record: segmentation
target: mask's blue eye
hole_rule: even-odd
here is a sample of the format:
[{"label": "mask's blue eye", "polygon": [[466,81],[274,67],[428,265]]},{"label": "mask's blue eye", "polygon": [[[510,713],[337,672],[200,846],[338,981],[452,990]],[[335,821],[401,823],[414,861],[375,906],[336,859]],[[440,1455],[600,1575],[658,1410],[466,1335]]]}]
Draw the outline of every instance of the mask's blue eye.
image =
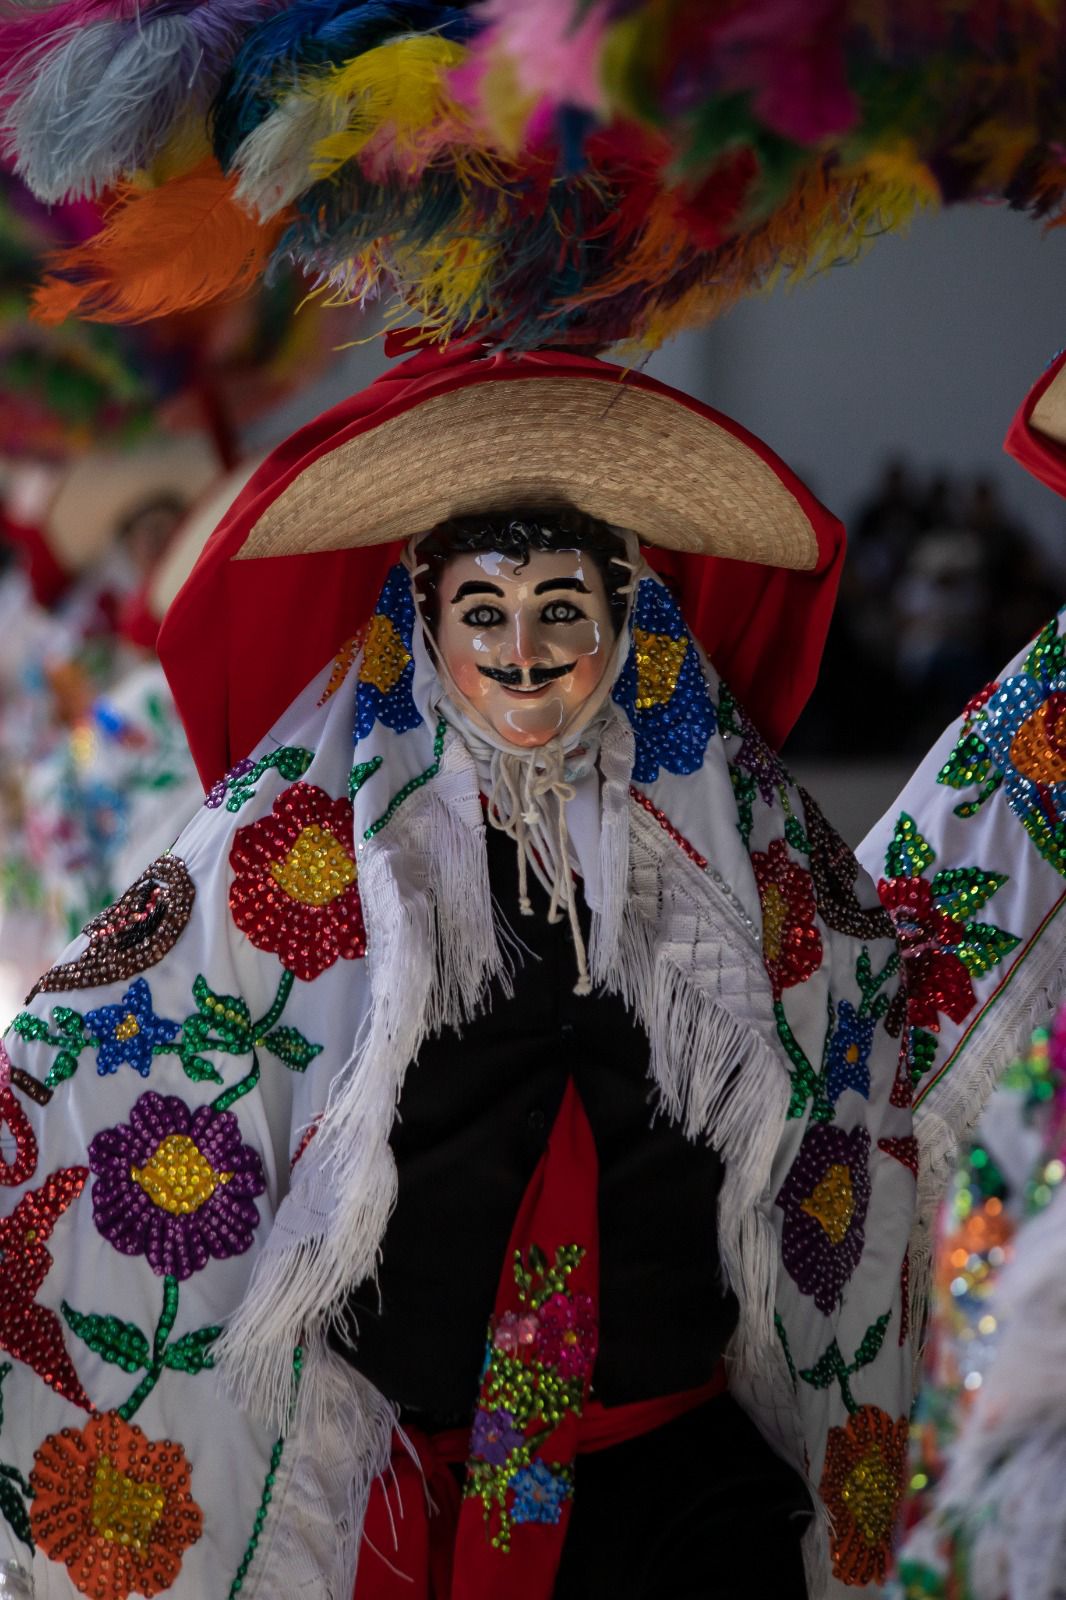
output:
[{"label": "mask's blue eye", "polygon": [[462,618],[463,623],[473,628],[486,628],[496,626],[504,621],[504,615],[500,608],[486,603],[482,603],[463,613]]},{"label": "mask's blue eye", "polygon": [[546,605],[542,613],[542,619],[548,623],[571,623],[584,618],[584,611],[567,600],[555,600]]}]

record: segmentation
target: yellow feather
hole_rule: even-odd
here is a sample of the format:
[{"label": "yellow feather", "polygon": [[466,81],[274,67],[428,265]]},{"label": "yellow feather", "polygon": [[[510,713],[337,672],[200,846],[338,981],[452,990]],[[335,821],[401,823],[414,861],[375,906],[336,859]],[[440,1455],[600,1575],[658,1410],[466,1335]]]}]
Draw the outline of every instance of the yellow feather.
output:
[{"label": "yellow feather", "polygon": [[447,74],[467,58],[467,48],[433,34],[396,39],[367,52],[304,87],[304,92],[331,101],[347,118],[343,129],[316,142],[311,169],[317,179],[328,176],[347,161],[361,155],[377,134],[387,138],[390,166],[407,161],[416,171],[424,157],[427,135],[432,134],[434,142],[462,142],[473,137],[468,116],[448,90]]}]

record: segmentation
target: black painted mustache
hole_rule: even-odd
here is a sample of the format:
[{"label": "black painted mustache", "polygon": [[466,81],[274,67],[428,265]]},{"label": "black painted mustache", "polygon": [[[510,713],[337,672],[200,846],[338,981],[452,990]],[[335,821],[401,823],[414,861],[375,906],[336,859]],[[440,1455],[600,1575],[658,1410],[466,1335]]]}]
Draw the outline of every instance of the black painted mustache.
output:
[{"label": "black painted mustache", "polygon": [[[529,669],[528,680],[531,686],[538,687],[562,677],[573,671],[575,662],[554,667],[534,666]],[[519,687],[526,681],[523,676],[523,669],[517,667],[509,668],[493,668],[478,666],[479,673],[506,687]]]}]

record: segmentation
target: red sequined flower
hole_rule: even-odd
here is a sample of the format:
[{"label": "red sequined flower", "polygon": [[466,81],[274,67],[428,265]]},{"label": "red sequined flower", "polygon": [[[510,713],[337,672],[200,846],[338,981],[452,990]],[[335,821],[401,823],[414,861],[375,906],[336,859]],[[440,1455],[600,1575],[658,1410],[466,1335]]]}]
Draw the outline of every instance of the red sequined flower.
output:
[{"label": "red sequined flower", "polygon": [[934,903],[931,885],[927,879],[916,876],[884,879],[878,883],[879,898],[894,924],[906,975],[908,1021],[914,1026],[939,1033],[941,1012],[955,1023],[961,1023],[976,1001],[968,969],[952,949],[964,939],[963,925]]},{"label": "red sequined flower", "polygon": [[72,1404],[90,1412],[92,1406],[66,1350],[61,1324],[55,1313],[35,1299],[54,1261],[45,1243],[63,1212],[80,1196],[89,1172],[84,1167],[73,1167],[52,1172],[37,1189],[25,1192],[8,1217],[0,1221],[0,1348],[24,1363]]},{"label": "red sequined flower", "polygon": [[905,1417],[895,1421],[876,1406],[866,1405],[853,1412],[845,1426],[830,1429],[820,1491],[832,1522],[831,1551],[834,1577],[845,1584],[857,1586],[884,1582],[891,1555],[892,1539],[905,1484],[908,1443],[908,1422]]},{"label": "red sequined flower", "polygon": [[598,1330],[594,1303],[588,1294],[578,1293],[571,1298],[562,1292],[549,1297],[540,1308],[534,1344],[535,1355],[545,1365],[556,1370],[564,1379],[586,1377],[594,1366],[598,1344]]},{"label": "red sequined flower", "polygon": [[761,903],[763,924],[763,954],[775,1001],[779,1000],[783,990],[806,981],[819,969],[823,956],[822,940],[814,922],[816,906],[811,874],[791,860],[784,839],[774,839],[766,852],[752,852],[752,862]]},{"label": "red sequined flower", "polygon": [[313,980],[340,958],[354,959],[365,955],[366,943],[353,846],[353,811],[348,799],[334,800],[318,786],[297,782],[276,797],[271,815],[238,830],[229,857],[235,876],[230,892],[230,907],[235,923],[257,948],[276,953],[286,967],[302,980]]},{"label": "red sequined flower", "polygon": [[132,1593],[149,1598],[169,1588],[178,1576],[185,1551],[202,1536],[203,1513],[190,1494],[190,1465],[181,1446],[171,1441],[153,1442],[137,1427],[124,1421],[116,1411],[92,1418],[81,1430],[65,1429],[46,1438],[35,1454],[32,1476],[31,1527],[39,1550],[67,1567],[71,1583],[94,1600],[124,1600]]}]

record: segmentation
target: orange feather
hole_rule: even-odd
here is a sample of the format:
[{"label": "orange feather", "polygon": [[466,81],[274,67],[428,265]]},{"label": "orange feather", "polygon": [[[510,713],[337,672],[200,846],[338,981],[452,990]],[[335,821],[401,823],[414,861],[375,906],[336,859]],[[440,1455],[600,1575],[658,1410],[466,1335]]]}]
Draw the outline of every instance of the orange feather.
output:
[{"label": "orange feather", "polygon": [[239,297],[254,287],[288,219],[284,214],[262,226],[233,200],[236,179],[224,176],[212,158],[156,189],[122,188],[102,230],[86,242],[51,256],[49,273],[34,294],[33,317],[41,322],[54,325],[73,315],[99,322],[141,321]]}]

